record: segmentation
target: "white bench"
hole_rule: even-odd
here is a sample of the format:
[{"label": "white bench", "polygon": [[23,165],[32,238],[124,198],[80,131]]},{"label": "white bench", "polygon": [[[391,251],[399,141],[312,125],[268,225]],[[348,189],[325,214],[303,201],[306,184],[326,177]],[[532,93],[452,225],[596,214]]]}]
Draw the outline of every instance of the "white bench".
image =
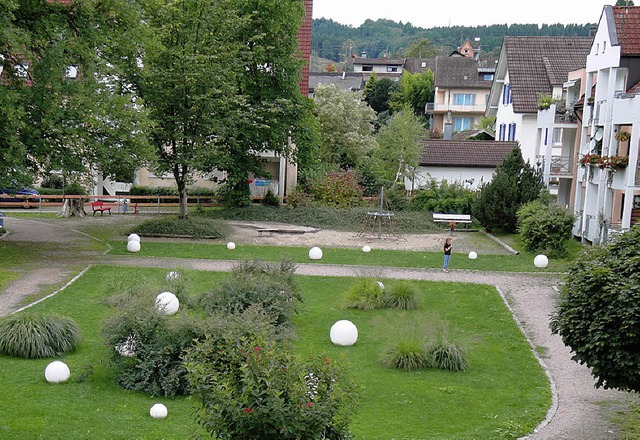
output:
[{"label": "white bench", "polygon": [[[439,223],[447,223],[451,225],[453,221],[456,225],[458,223],[467,224],[472,224],[471,215],[465,214],[453,214],[433,213],[433,221]],[[453,225],[454,227],[450,229],[455,229],[455,225]]]}]

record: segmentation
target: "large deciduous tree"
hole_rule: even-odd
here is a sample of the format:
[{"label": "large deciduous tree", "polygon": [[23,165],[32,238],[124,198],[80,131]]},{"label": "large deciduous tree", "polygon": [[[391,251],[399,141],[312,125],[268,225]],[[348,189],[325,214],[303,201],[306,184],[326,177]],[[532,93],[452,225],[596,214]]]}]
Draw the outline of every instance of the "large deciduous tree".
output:
[{"label": "large deciduous tree", "polygon": [[423,38],[419,40],[412,43],[408,48],[403,51],[403,56],[407,58],[434,58],[439,54],[437,49],[430,40],[426,38]]},{"label": "large deciduous tree", "polygon": [[596,380],[596,387],[613,388],[628,391],[640,391],[640,292],[640,227],[637,225],[629,231],[623,234],[612,243],[605,246],[593,246],[575,260],[561,289],[561,300],[552,319],[552,329],[574,353],[573,360],[588,366]]},{"label": "large deciduous tree", "polygon": [[97,171],[107,176],[128,172],[143,163],[148,154],[145,148],[143,115],[122,79],[126,70],[136,62],[139,18],[136,8],[125,0],[21,1],[0,0],[0,140],[2,147],[0,166],[0,183],[27,184],[36,174],[47,174],[51,169],[88,176]]},{"label": "large deciduous tree", "polygon": [[180,198],[180,217],[187,217],[186,188],[196,171],[204,173],[217,169],[227,173],[225,202],[232,204],[249,203],[248,172],[262,173],[264,168],[260,154],[269,150],[289,155],[292,143],[303,131],[298,127],[310,112],[310,105],[299,92],[298,84],[302,63],[297,54],[297,34],[304,12],[302,3],[297,0],[276,1],[206,0],[189,0],[168,3],[157,0],[145,1],[145,16],[154,41],[146,50],[141,76],[134,79],[154,122],[152,141],[160,157],[157,168],[162,172],[171,172],[175,178]]},{"label": "large deciduous tree", "polygon": [[479,197],[474,207],[474,215],[487,230],[500,229],[510,232],[515,232],[517,225],[517,211],[522,205],[537,199],[540,195],[543,188],[543,183],[540,171],[524,161],[520,148],[516,146],[497,169],[491,182],[483,186]]},{"label": "large deciduous tree", "polygon": [[432,71],[428,70],[422,73],[417,73],[413,74],[405,70],[398,84],[397,88],[393,91],[390,106],[392,110],[400,109],[406,105],[410,106],[416,115],[424,115],[427,102],[432,102],[434,94],[434,75]]}]

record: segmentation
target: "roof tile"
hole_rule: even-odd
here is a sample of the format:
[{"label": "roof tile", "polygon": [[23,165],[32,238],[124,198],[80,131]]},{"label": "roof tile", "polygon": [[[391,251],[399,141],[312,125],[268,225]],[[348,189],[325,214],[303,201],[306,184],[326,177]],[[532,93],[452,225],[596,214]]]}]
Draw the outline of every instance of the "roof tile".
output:
[{"label": "roof tile", "polygon": [[422,141],[422,148],[419,160],[419,165],[430,166],[461,167],[496,167],[502,163],[504,159],[516,146],[517,142],[475,141],[460,141],[436,139],[432,139]]}]

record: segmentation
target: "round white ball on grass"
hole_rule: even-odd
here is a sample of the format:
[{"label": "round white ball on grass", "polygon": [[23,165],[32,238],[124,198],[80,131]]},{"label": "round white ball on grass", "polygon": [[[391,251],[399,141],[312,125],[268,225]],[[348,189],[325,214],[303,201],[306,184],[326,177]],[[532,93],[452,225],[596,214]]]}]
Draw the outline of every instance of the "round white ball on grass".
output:
[{"label": "round white ball on grass", "polygon": [[351,321],[347,320],[340,320],[335,323],[331,328],[330,333],[330,338],[333,344],[341,346],[351,346],[355,344],[358,338],[358,332],[357,328]]},{"label": "round white ball on grass", "polygon": [[172,271],[167,274],[166,279],[167,282],[171,282],[176,281],[180,278],[180,274],[179,273],[175,271]]},{"label": "round white ball on grass", "polygon": [[60,383],[65,382],[69,379],[70,375],[70,371],[68,367],[64,362],[60,361],[53,361],[46,366],[45,373],[45,379],[50,383]]},{"label": "round white ball on grass", "polygon": [[139,243],[141,242],[139,235],[133,233],[128,236],[128,242],[135,241]]},{"label": "round white ball on grass", "polygon": [[377,281],[377,283],[379,286],[383,291],[385,290],[385,286],[381,281]]},{"label": "round white ball on grass", "polygon": [[548,265],[548,261],[549,263],[548,257],[542,254],[538,254],[534,259],[534,265],[538,268],[546,268]]},{"label": "round white ball on grass", "polygon": [[365,245],[364,247],[363,245],[362,251],[365,253],[370,253],[371,251],[371,247],[367,245]]},{"label": "round white ball on grass", "polygon": [[231,242],[227,243],[227,249],[229,250],[233,250],[237,247],[236,246],[234,242]]},{"label": "round white ball on grass", "polygon": [[468,257],[469,259],[474,260],[478,258],[478,254],[476,252],[472,251],[470,253],[469,251]]},{"label": "round white ball on grass", "polygon": [[136,253],[140,251],[141,247],[140,242],[138,241],[129,241],[127,245],[127,251],[130,252]]},{"label": "round white ball on grass", "polygon": [[309,258],[312,260],[319,260],[322,258],[323,254],[322,250],[318,247],[312,247],[309,252]]},{"label": "round white ball on grass", "polygon": [[163,292],[158,294],[156,298],[155,306],[157,310],[167,315],[172,315],[178,312],[179,306],[179,300],[173,293],[169,292]]},{"label": "round white ball on grass", "polygon": [[168,411],[167,407],[163,404],[159,403],[156,403],[151,407],[150,412],[150,416],[155,419],[162,419],[166,417],[167,417]]}]

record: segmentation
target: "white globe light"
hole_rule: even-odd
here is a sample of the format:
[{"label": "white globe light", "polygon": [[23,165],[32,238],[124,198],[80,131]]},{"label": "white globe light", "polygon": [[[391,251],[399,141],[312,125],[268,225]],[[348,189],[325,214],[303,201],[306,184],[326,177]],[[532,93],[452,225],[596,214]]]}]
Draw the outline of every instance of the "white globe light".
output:
[{"label": "white globe light", "polygon": [[541,255],[537,255],[534,259],[534,265],[538,268],[546,268],[548,265],[548,261],[549,263],[547,256],[540,254]]},{"label": "white globe light", "polygon": [[64,362],[60,361],[53,361],[46,366],[45,373],[45,377],[48,383],[58,383],[65,382],[69,379],[70,375],[70,371],[68,367]]},{"label": "white globe light", "polygon": [[167,417],[168,412],[167,407],[163,404],[157,403],[152,406],[150,410],[150,416],[153,418],[157,419],[161,419]]},{"label": "white globe light", "polygon": [[377,281],[377,283],[379,286],[383,291],[385,290],[385,286],[381,281]]},{"label": "white globe light", "polygon": [[371,247],[367,245],[363,246],[362,251],[365,253],[367,253],[371,252]]},{"label": "white globe light", "polygon": [[478,254],[476,252],[472,251],[470,253],[469,251],[468,257],[469,259],[474,260],[478,258]]},{"label": "white globe light", "polygon": [[173,315],[178,311],[179,307],[179,300],[173,293],[169,292],[163,292],[158,294],[156,298],[155,306],[157,310],[167,315]]},{"label": "white globe light", "polygon": [[358,332],[357,328],[351,321],[347,320],[340,320],[335,323],[331,328],[330,333],[330,338],[333,344],[341,346],[350,346],[354,345],[357,340],[358,336]]},{"label": "white globe light", "polygon": [[134,253],[139,252],[141,247],[140,242],[136,241],[129,241],[127,245],[127,250],[128,252],[132,252]]},{"label": "white globe light", "polygon": [[312,260],[319,260],[322,258],[323,254],[322,250],[318,247],[314,247],[310,249],[309,254],[309,258]]},{"label": "white globe light", "polygon": [[138,234],[133,233],[128,236],[128,242],[135,241],[139,243],[140,243],[140,238]]},{"label": "white globe light", "polygon": [[166,277],[166,281],[171,282],[176,281],[180,278],[180,274],[179,273],[175,271],[172,271],[168,273]]},{"label": "white globe light", "polygon": [[227,249],[232,250],[234,250],[236,246],[234,242],[230,242],[228,243],[227,244]]}]

